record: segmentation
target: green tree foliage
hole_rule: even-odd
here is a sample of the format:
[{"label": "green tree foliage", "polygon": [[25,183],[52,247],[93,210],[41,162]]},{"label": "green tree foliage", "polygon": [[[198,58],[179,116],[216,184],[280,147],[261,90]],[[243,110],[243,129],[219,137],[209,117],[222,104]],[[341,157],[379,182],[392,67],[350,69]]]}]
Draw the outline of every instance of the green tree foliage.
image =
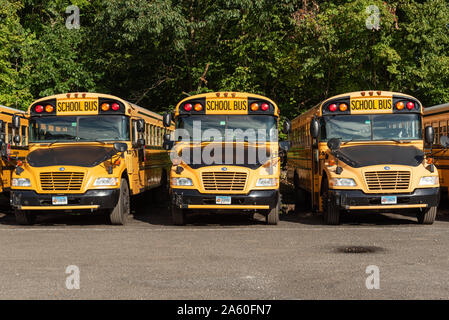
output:
[{"label": "green tree foliage", "polygon": [[[156,111],[169,110],[181,99],[191,94],[218,90],[254,92],[268,96],[278,103],[284,116],[293,117],[329,96],[349,91],[374,89],[398,91],[414,95],[426,105],[449,102],[449,3],[444,0],[396,0],[386,2],[382,0],[156,0],[0,0],[0,103],[25,109],[32,99],[51,94],[72,91],[94,91],[114,94]],[[67,29],[65,23],[68,16],[66,9],[70,4],[80,7],[80,29]]]},{"label": "green tree foliage", "polygon": [[19,107],[22,101],[31,99],[32,97],[29,91],[20,80],[27,76],[27,71],[24,67],[23,60],[24,52],[23,48],[26,44],[25,32],[20,23],[19,17],[17,13],[23,5],[17,1],[13,1],[0,0],[0,104]]}]

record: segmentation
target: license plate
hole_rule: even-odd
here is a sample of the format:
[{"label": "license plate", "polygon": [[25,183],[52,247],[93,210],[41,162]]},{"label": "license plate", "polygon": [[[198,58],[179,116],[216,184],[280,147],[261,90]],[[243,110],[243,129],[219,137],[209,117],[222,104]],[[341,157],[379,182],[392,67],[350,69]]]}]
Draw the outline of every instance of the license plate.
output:
[{"label": "license plate", "polygon": [[381,199],[381,204],[397,204],[397,197],[395,196],[382,196]]},{"label": "license plate", "polygon": [[68,201],[67,200],[67,196],[53,196],[52,199],[52,204],[55,205],[67,205]]},{"label": "license plate", "polygon": [[231,197],[229,196],[216,196],[216,204],[221,204],[225,205],[227,204],[231,204]]}]

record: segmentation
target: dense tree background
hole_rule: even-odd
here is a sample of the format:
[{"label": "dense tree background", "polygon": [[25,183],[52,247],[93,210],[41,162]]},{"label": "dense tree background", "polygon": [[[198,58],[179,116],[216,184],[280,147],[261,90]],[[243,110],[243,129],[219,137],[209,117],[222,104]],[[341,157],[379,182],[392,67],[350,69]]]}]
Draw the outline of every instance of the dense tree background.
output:
[{"label": "dense tree background", "polygon": [[[374,89],[398,91],[414,95],[426,105],[449,102],[449,0],[414,1],[410,0],[383,1],[379,0],[326,1],[310,0],[134,0],[0,0],[0,104],[25,109],[33,99],[51,94],[74,91],[93,91],[114,94],[158,112],[169,110],[181,99],[190,94],[209,91],[247,91],[266,95],[278,103],[284,116],[293,117],[327,97],[344,92]],[[66,28],[66,7],[73,4],[80,8],[80,29]],[[380,19],[378,28],[367,28],[366,22],[374,22],[373,12],[366,9],[373,5],[378,6]]]}]

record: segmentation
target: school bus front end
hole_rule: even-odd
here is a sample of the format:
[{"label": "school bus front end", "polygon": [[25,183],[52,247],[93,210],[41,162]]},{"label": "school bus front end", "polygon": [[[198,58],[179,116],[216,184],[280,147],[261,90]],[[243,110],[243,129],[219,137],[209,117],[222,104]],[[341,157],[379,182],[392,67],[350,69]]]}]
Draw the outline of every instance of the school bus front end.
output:
[{"label": "school bus front end", "polygon": [[327,224],[339,224],[341,211],[355,212],[361,210],[415,212],[420,223],[433,223],[439,201],[439,185],[437,169],[423,151],[422,105],[418,100],[410,96],[398,93],[377,91],[351,93],[331,98],[322,104],[311,121],[311,132],[316,136],[312,145],[312,153],[317,156],[313,166],[319,174],[312,175],[314,200],[322,213]]},{"label": "school bus front end", "polygon": [[131,180],[128,170],[133,159],[130,155],[129,127],[130,121],[126,108],[126,103],[111,96],[100,97],[93,95],[74,97],[69,94],[41,99],[31,105],[29,111],[30,136],[29,152],[22,165],[14,170],[12,180],[12,192],[11,203],[15,210],[17,222],[21,224],[33,224],[38,213],[52,212],[91,211],[104,211],[110,214],[111,222],[115,224],[123,224],[129,207],[129,188],[128,184]]},{"label": "school bus front end", "polygon": [[277,224],[279,217],[279,181],[280,171],[277,134],[278,116],[278,109],[274,102],[262,96],[239,93],[222,93],[218,92],[186,98],[178,104],[175,115],[176,125],[176,141],[172,152],[171,189],[173,223],[181,225],[185,223],[186,214],[193,211],[220,211],[259,212],[265,215],[269,224]]}]

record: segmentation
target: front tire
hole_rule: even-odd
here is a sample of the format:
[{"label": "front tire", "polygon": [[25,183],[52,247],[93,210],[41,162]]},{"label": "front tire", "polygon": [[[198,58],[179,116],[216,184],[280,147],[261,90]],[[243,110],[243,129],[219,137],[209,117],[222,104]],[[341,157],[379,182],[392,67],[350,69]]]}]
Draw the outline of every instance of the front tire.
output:
[{"label": "front tire", "polygon": [[173,224],[178,226],[182,226],[186,224],[186,214],[185,210],[175,206],[176,205],[172,204],[171,209],[172,220]]},{"label": "front tire", "polygon": [[330,198],[329,191],[328,182],[326,179],[323,184],[323,222],[328,225],[339,225],[340,223],[340,218],[341,214],[340,209]]},{"label": "front tire", "polygon": [[278,199],[276,206],[269,211],[266,216],[266,223],[269,225],[277,225],[279,221],[279,215],[281,202],[279,196]]},{"label": "front tire", "polygon": [[16,209],[14,210],[16,222],[20,225],[32,225],[35,223],[36,219],[36,214],[33,214],[28,211],[20,210]]},{"label": "front tire", "polygon": [[419,211],[418,210],[417,217],[418,223],[421,224],[430,225],[434,223],[436,216],[437,210],[437,206],[434,206],[430,207],[424,208]]},{"label": "front tire", "polygon": [[122,225],[126,224],[126,221],[130,212],[130,206],[129,191],[128,184],[126,179],[121,179],[119,199],[116,205],[109,215],[111,224],[116,225]]}]

